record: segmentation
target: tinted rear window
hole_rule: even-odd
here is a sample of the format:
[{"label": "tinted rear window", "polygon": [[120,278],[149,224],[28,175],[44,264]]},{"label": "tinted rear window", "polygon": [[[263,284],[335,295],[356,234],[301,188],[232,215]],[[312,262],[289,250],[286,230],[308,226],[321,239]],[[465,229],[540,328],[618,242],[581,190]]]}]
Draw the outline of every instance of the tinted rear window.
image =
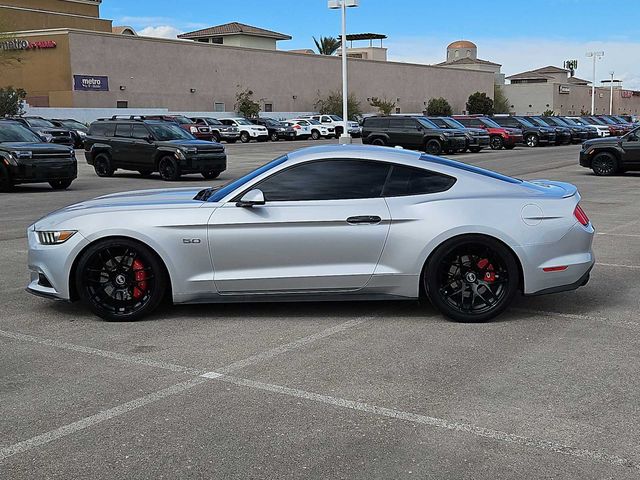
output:
[{"label": "tinted rear window", "polygon": [[113,137],[115,129],[115,124],[111,123],[96,122],[91,125],[89,134],[92,136]]},{"label": "tinted rear window", "polygon": [[452,187],[456,182],[455,178],[445,175],[421,169],[410,167],[397,165],[393,165],[393,169],[385,185],[383,193],[384,197],[430,194],[446,191]]},{"label": "tinted rear window", "polygon": [[377,118],[373,117],[375,118],[366,118],[364,121],[364,125],[362,125],[366,128],[374,129],[381,128],[389,128],[389,119],[383,118]]}]

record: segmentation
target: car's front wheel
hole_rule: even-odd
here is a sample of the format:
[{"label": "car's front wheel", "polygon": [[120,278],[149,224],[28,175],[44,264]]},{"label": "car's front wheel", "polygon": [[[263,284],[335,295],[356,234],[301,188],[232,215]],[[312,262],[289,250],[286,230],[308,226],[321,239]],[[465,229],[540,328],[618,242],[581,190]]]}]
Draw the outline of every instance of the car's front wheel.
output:
[{"label": "car's front wheel", "polygon": [[315,140],[319,140],[321,136],[318,130],[313,130],[311,135],[311,139]]},{"label": "car's front wheel", "polygon": [[533,134],[530,134],[525,137],[525,142],[528,147],[537,147],[539,143],[539,139],[537,135]]},{"label": "car's front wheel", "polygon": [[274,132],[270,134],[270,140],[273,142],[277,142],[279,139],[278,134],[275,132]]},{"label": "car's front wheel", "polygon": [[423,285],[432,304],[444,315],[456,321],[465,322],[481,322],[493,319],[508,307],[517,291],[519,283],[519,268],[513,255],[505,245],[492,238],[476,235],[470,235],[452,239],[441,246],[434,252],[423,274]]},{"label": "car's front wheel", "polygon": [[58,180],[50,181],[49,183],[51,187],[55,190],[63,190],[67,189],[72,183],[74,181],[70,179],[66,179],[64,180]]},{"label": "car's front wheel", "polygon": [[164,156],[160,161],[158,165],[158,170],[162,179],[166,181],[175,181],[179,179],[181,175],[180,168],[177,162],[174,158],[169,156]]},{"label": "car's front wheel", "polygon": [[98,316],[108,321],[132,321],[137,320],[153,312],[163,300],[168,282],[164,267],[160,260],[148,247],[135,241],[121,238],[99,241],[88,248],[79,259],[75,273],[75,282],[79,298]]},{"label": "car's front wheel", "polygon": [[425,147],[425,152],[431,155],[439,155],[442,151],[442,147],[441,142],[435,139],[431,139],[426,142]]},{"label": "car's front wheel", "polygon": [[100,177],[111,177],[115,170],[112,164],[111,158],[108,154],[104,153],[100,153],[95,157],[94,162],[94,169],[96,174]]},{"label": "car's front wheel", "polygon": [[249,143],[251,139],[251,138],[248,132],[242,132],[240,136],[240,141],[243,143]]},{"label": "car's front wheel", "polygon": [[497,136],[492,136],[490,139],[490,148],[494,150],[499,150],[503,148],[503,144],[504,144],[502,137],[495,135]]},{"label": "car's front wheel", "polygon": [[592,160],[591,166],[594,173],[598,176],[610,176],[618,173],[618,167],[617,162],[615,157],[609,153],[604,152],[602,153],[596,154]]}]

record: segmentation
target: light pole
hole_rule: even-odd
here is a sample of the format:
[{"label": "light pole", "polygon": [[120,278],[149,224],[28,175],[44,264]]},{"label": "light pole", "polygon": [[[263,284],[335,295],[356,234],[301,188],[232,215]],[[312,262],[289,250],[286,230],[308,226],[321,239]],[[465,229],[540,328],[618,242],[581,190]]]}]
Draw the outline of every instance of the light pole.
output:
[{"label": "light pole", "polygon": [[610,71],[610,97],[610,102],[609,115],[612,115],[613,105],[613,91],[614,75],[615,71]]},{"label": "light pole", "polygon": [[343,112],[343,131],[339,141],[344,144],[351,143],[352,139],[348,132],[348,91],[347,68],[347,52],[346,29],[346,9],[349,7],[358,7],[358,0],[328,0],[328,7],[331,9],[341,9],[342,15],[341,51],[342,61],[342,90]]},{"label": "light pole", "polygon": [[586,57],[593,57],[593,70],[591,104],[591,115],[595,115],[595,94],[596,72],[596,60],[604,56],[604,51],[594,51],[586,53]]}]

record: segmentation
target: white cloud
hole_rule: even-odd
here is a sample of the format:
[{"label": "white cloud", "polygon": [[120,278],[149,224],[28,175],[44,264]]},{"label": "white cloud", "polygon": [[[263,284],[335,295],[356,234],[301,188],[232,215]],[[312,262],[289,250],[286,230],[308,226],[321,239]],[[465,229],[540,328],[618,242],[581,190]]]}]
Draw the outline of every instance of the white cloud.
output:
[{"label": "white cloud", "polygon": [[[502,64],[502,72],[508,75],[549,65],[562,66],[564,60],[577,59],[580,64],[575,75],[588,80],[592,78],[591,59],[584,57],[587,51],[605,51],[605,57],[597,63],[597,81],[608,78],[611,70],[615,71],[616,78],[623,80],[623,88],[640,90],[640,64],[635,60],[640,49],[640,42],[625,40],[615,40],[604,42],[579,42],[574,40],[523,38],[507,39],[485,38],[472,38],[471,40],[478,45],[478,57]],[[387,42],[390,60],[430,64],[444,61],[448,42],[441,38],[417,37],[406,37]]]},{"label": "white cloud", "polygon": [[157,26],[149,26],[144,28],[137,33],[141,36],[146,36],[173,39],[177,38],[178,34],[182,33],[182,31],[173,26],[167,25],[161,25]]}]

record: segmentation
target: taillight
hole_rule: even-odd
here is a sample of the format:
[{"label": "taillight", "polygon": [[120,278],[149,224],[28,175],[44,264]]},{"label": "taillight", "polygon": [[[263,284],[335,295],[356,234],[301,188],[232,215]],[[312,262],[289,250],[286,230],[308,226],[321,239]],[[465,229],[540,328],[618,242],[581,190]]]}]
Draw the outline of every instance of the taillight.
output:
[{"label": "taillight", "polygon": [[588,217],[580,205],[575,206],[574,214],[575,218],[584,226],[587,226],[590,222]]}]

